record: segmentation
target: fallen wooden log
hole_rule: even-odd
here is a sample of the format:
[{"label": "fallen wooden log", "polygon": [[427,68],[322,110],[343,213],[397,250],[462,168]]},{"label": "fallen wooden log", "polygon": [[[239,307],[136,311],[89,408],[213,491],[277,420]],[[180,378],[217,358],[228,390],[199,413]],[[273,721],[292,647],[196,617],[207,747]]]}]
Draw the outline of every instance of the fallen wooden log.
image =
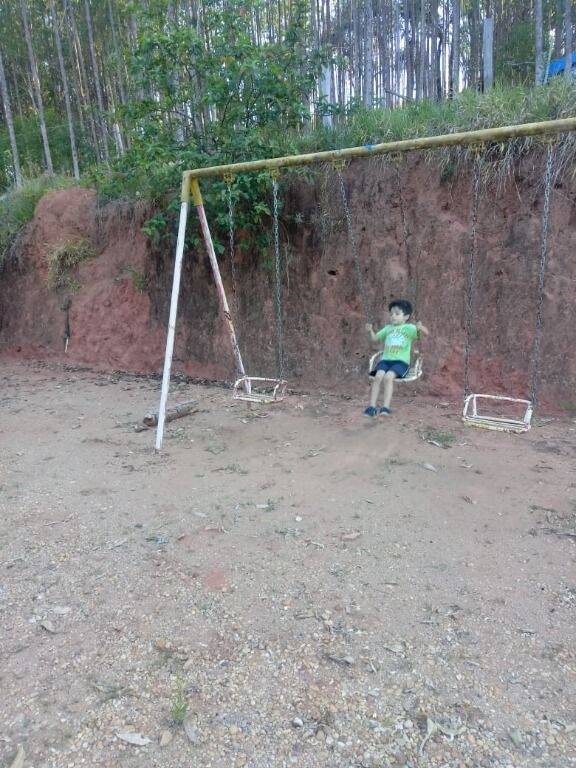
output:
[{"label": "fallen wooden log", "polygon": [[[167,408],[165,416],[165,422],[169,422],[196,412],[199,410],[199,401],[195,400],[191,400]],[[149,427],[155,427],[158,423],[158,412],[152,412],[145,415],[142,422]]]}]

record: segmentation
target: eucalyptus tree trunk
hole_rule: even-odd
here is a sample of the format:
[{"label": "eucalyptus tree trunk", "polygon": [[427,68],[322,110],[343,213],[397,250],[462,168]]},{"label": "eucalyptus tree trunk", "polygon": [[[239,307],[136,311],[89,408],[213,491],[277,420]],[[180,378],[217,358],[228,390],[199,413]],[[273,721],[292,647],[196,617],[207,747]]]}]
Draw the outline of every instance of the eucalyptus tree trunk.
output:
[{"label": "eucalyptus tree trunk", "polygon": [[482,82],[484,91],[490,90],[493,86],[493,38],[494,22],[493,18],[487,16],[484,20],[483,25],[482,48],[482,63],[483,67],[482,72],[483,73]]},{"label": "eucalyptus tree trunk", "polygon": [[20,6],[27,48],[35,104],[38,114],[40,125],[40,129],[43,145],[47,172],[52,176],[54,172],[47,131],[45,119],[44,108],[38,70],[33,48],[31,34],[26,5],[27,0],[20,0]]},{"label": "eucalyptus tree trunk", "polygon": [[74,178],[78,180],[80,177],[76,139],[73,120],[69,90],[69,85],[64,60],[59,25],[59,20],[57,14],[54,0],[50,0],[50,10],[54,31],[58,59],[64,96],[71,150]]},{"label": "eucalyptus tree trunk", "polygon": [[123,60],[118,44],[116,25],[112,7],[112,1],[108,0],[108,8],[109,18],[112,36],[112,41],[117,71],[117,78],[118,92],[120,96],[120,100],[123,105],[127,103],[126,91],[124,83],[125,72],[123,70]]},{"label": "eucalyptus tree trunk", "polygon": [[572,77],[572,0],[565,0],[564,20],[565,30],[565,78],[569,81]]},{"label": "eucalyptus tree trunk", "polygon": [[69,23],[69,37],[75,56],[78,87],[78,112],[81,116],[85,108],[89,126],[92,146],[99,160],[100,158],[100,152],[91,100],[89,94],[88,79],[84,57],[73,8],[70,0],[63,0],[65,12]]},{"label": "eucalyptus tree trunk", "polygon": [[[167,115],[168,122],[172,125],[173,134],[176,142],[182,144],[185,139],[187,125],[185,104],[176,102],[172,109],[172,113]],[[172,97],[180,92],[180,74],[175,63],[170,76],[169,83]],[[166,17],[167,25],[176,32],[178,26],[178,20],[175,6],[173,2],[169,2]]]},{"label": "eucalyptus tree trunk", "polygon": [[480,15],[479,0],[472,0],[468,13],[468,18],[470,33],[470,56],[468,66],[468,87],[478,90],[478,84],[480,57]]},{"label": "eucalyptus tree trunk", "polygon": [[400,0],[394,6],[393,20],[394,34],[394,77],[392,81],[392,90],[399,94],[401,90],[401,74],[402,70],[401,65],[401,23]]},{"label": "eucalyptus tree trunk", "polygon": [[554,39],[553,58],[560,58],[562,53],[563,33],[564,26],[563,23],[563,0],[555,0],[554,27]]},{"label": "eucalyptus tree trunk", "polygon": [[345,107],[345,69],[343,63],[344,59],[343,55],[343,47],[344,43],[343,38],[343,32],[342,13],[340,0],[336,0],[336,18],[337,40],[338,61],[337,62],[337,101],[340,107]]},{"label": "eucalyptus tree trunk", "polygon": [[104,116],[104,105],[100,78],[95,46],[92,19],[89,0],[85,0],[85,12],[88,32],[89,50],[91,60],[99,114],[99,120],[103,145],[104,158],[107,164],[109,163],[109,156],[107,128]]},{"label": "eucalyptus tree trunk", "polygon": [[451,98],[459,92],[460,88],[460,35],[461,13],[461,0],[452,0],[452,45],[450,61],[450,73],[449,96]]},{"label": "eucalyptus tree trunk", "polygon": [[534,0],[534,12],[535,34],[535,85],[542,85],[544,78],[544,62],[543,39],[543,11],[542,0]]},{"label": "eucalyptus tree trunk", "polygon": [[410,0],[404,0],[404,30],[405,42],[404,46],[405,58],[406,80],[406,95],[409,100],[413,97],[414,87],[414,20],[411,14],[411,5]]},{"label": "eucalyptus tree trunk", "polygon": [[[441,32],[439,28],[438,11],[438,4],[439,0],[429,0],[427,30],[428,28],[428,92],[427,94],[429,98],[439,99],[438,93],[439,67],[441,58]],[[440,83],[440,94],[441,92],[441,81]]]},{"label": "eucalyptus tree trunk", "polygon": [[11,148],[14,173],[15,184],[17,188],[22,187],[22,177],[18,150],[15,133],[8,89],[5,74],[1,49],[0,51],[0,91],[2,98]]},{"label": "eucalyptus tree trunk", "polygon": [[427,53],[426,49],[427,29],[426,18],[427,20],[427,4],[426,0],[420,0],[419,38],[419,58],[417,84],[417,88],[416,95],[417,99],[425,98],[426,66]]},{"label": "eucalyptus tree trunk", "polygon": [[352,91],[354,99],[360,99],[361,95],[360,64],[360,26],[358,0],[351,0],[351,6],[352,22],[351,26],[352,62],[353,69],[352,78]]},{"label": "eucalyptus tree trunk", "polygon": [[374,50],[373,46],[374,38],[374,21],[372,0],[365,0],[365,28],[364,51],[364,105],[370,109],[373,105],[374,83],[373,62]]},{"label": "eucalyptus tree trunk", "polygon": [[[16,103],[16,108],[20,119],[23,120],[23,112],[21,99],[20,94],[20,90],[17,75],[14,67],[12,73],[12,82],[13,90],[12,92],[15,97]],[[8,75],[7,80],[8,82],[9,77]]]}]

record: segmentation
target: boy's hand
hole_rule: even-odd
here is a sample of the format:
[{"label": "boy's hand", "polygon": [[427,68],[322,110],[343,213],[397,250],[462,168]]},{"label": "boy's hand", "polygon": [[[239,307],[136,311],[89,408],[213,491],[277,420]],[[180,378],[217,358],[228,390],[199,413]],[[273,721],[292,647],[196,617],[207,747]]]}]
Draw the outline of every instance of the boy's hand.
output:
[{"label": "boy's hand", "polygon": [[366,324],[365,328],[367,332],[373,332],[373,324],[371,323],[366,323]]},{"label": "boy's hand", "polygon": [[424,334],[422,335],[427,336],[429,335],[429,331],[426,326],[423,325],[419,320],[416,324],[416,327],[419,333]]}]

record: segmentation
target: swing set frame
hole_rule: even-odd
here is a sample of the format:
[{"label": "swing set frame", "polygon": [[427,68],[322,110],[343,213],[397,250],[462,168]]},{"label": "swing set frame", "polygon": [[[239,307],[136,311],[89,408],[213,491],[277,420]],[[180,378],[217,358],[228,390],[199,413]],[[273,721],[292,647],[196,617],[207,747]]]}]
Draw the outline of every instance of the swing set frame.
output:
[{"label": "swing set frame", "polygon": [[576,131],[576,117],[556,120],[500,127],[349,148],[194,169],[184,171],[182,178],[180,213],[167,337],[155,447],[158,452],[162,445],[170,380],[187,220],[191,199],[196,209],[215,282],[221,311],[226,324],[236,365],[239,381],[243,381],[246,395],[250,394],[249,378],[246,374],[205,211],[199,183],[200,179],[212,177],[229,178],[241,173],[261,171],[276,172],[282,168],[336,162],[340,162],[379,155],[396,155],[407,152],[429,150],[453,146],[483,146],[521,137],[547,136]]}]

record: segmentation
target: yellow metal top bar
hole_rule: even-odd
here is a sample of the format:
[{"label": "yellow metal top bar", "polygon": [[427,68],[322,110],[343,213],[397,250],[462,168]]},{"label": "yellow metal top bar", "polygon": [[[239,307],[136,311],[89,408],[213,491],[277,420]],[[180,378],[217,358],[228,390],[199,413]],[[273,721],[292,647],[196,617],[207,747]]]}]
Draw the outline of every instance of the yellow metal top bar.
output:
[{"label": "yellow metal top bar", "polygon": [[413,139],[298,155],[201,168],[185,171],[184,175],[188,180],[228,174],[234,174],[285,167],[301,166],[333,161],[366,157],[374,155],[431,149],[459,145],[470,145],[503,141],[514,138],[562,133],[576,130],[576,117],[557,120],[508,126]]}]

